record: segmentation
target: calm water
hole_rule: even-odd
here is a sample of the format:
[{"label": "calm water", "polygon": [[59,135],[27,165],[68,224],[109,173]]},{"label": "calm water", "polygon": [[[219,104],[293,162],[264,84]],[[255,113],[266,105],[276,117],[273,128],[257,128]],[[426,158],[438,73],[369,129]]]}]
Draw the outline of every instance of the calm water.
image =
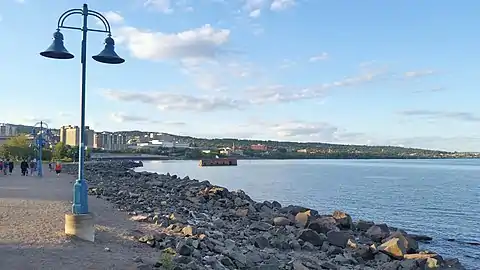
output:
[{"label": "calm water", "polygon": [[254,200],[276,200],[285,205],[290,204],[302,205],[316,209],[323,213],[329,213],[336,209],[344,210],[352,215],[355,220],[360,218],[389,224],[393,226],[404,228],[413,233],[425,234],[434,237],[434,241],[423,248],[436,251],[447,256],[458,257],[468,269],[480,269],[480,247],[447,241],[444,239],[453,238],[468,241],[480,242],[480,160],[300,160],[278,161],[266,160],[254,161],[240,160],[238,167],[198,167],[198,162],[188,161],[160,161],[144,162],[144,167],[138,169],[155,172],[175,174],[201,180],[208,180],[213,184],[224,186],[231,190],[244,189]]}]

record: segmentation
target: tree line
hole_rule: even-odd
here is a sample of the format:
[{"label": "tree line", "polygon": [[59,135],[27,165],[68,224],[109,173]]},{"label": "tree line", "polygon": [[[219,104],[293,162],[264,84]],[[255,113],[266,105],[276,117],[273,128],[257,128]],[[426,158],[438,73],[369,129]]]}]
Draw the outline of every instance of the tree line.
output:
[{"label": "tree line", "polygon": [[[29,160],[34,158],[38,158],[38,147],[25,135],[19,135],[8,139],[5,143],[0,146],[0,158],[16,160],[21,160],[25,159]],[[48,147],[44,146],[42,150],[42,160],[48,161],[55,160],[67,162],[78,161],[78,147],[74,147],[67,145],[62,142],[59,142],[52,147]],[[90,150],[87,150],[86,156],[88,160],[90,156]]]}]

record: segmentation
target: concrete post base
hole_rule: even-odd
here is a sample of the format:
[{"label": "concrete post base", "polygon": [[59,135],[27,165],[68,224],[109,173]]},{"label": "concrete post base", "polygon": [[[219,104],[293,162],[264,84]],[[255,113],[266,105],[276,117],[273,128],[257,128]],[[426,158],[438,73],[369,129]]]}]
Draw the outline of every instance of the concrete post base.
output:
[{"label": "concrete post base", "polygon": [[91,212],[87,214],[65,214],[65,235],[75,236],[83,240],[94,242],[95,238],[95,227],[94,216]]}]

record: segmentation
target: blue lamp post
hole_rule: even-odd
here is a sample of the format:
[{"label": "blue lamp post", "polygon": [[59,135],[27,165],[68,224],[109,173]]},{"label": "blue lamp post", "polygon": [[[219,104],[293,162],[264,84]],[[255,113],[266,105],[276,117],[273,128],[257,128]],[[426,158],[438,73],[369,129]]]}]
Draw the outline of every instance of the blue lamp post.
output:
[{"label": "blue lamp post", "polygon": [[[84,178],[85,144],[85,112],[86,78],[86,68],[87,32],[99,32],[108,34],[105,40],[105,49],[98,54],[92,57],[96,61],[107,64],[120,64],[126,61],[118,56],[114,49],[114,41],[111,36],[111,30],[110,25],[106,18],[100,12],[89,10],[87,4],[84,4],[82,9],[71,9],[65,12],[58,18],[57,29],[53,36],[54,40],[50,47],[45,51],[40,53],[40,55],[48,58],[59,59],[71,59],[75,56],[68,52],[63,43],[63,36],[59,29],[69,29],[82,31],[83,36],[81,46],[81,100],[80,105],[81,109],[80,128],[79,158],[78,173],[78,178],[75,182],[73,189],[73,198],[72,213],[79,215],[88,213],[88,191],[86,182]],[[65,20],[72,15],[80,15],[84,18],[82,27],[64,26]],[[103,25],[105,29],[97,29],[87,28],[88,16],[92,16],[98,19]]]},{"label": "blue lamp post", "polygon": [[[34,136],[35,144],[37,147],[38,156],[37,159],[37,168],[38,176],[41,177],[43,176],[42,160],[43,148],[45,145],[47,141],[47,137],[49,136],[49,130],[48,126],[45,122],[41,121],[35,124],[32,131],[32,135]],[[37,128],[39,129],[37,132]]]}]

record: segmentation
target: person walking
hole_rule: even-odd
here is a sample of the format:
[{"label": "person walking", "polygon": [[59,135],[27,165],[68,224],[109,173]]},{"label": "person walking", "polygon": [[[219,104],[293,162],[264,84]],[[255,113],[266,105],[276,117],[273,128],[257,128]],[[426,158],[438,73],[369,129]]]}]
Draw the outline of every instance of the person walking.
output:
[{"label": "person walking", "polygon": [[34,174],[34,173],[36,166],[36,162],[33,160],[32,159],[29,165],[30,171],[30,175],[33,176]]},{"label": "person walking", "polygon": [[7,175],[9,168],[9,164],[10,160],[8,159],[7,159],[4,161],[3,170],[4,175]]},{"label": "person walking", "polygon": [[12,174],[14,167],[14,162],[13,161],[9,161],[9,175],[13,175]]},{"label": "person walking", "polygon": [[57,178],[58,178],[61,172],[62,168],[62,164],[58,161],[57,161],[55,166],[55,170]]},{"label": "person walking", "polygon": [[28,168],[29,166],[27,161],[25,160],[23,160],[20,165],[22,176],[28,176]]},{"label": "person walking", "polygon": [[0,172],[3,171],[4,166],[4,162],[3,159],[0,159]]}]

